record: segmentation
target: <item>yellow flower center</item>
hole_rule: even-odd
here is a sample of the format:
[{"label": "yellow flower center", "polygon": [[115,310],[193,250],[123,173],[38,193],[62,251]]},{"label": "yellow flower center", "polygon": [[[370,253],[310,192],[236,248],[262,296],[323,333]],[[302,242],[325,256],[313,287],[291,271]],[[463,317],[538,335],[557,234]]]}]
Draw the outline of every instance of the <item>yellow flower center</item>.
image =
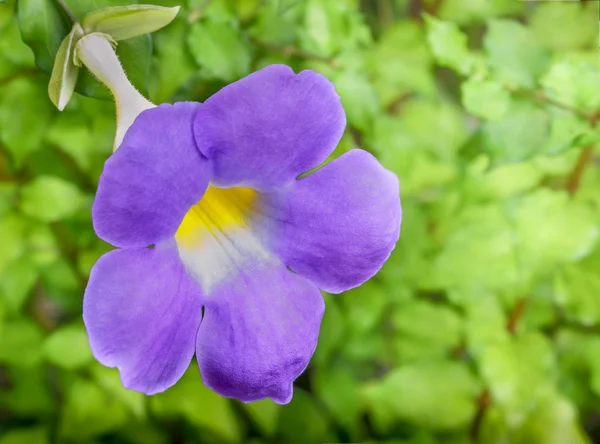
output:
[{"label": "yellow flower center", "polygon": [[193,206],[186,214],[175,235],[177,242],[186,246],[190,246],[202,240],[207,235],[216,236],[220,233],[226,233],[233,228],[242,228],[248,226],[248,216],[253,208],[257,193],[251,188],[217,188],[210,185],[201,200]]}]

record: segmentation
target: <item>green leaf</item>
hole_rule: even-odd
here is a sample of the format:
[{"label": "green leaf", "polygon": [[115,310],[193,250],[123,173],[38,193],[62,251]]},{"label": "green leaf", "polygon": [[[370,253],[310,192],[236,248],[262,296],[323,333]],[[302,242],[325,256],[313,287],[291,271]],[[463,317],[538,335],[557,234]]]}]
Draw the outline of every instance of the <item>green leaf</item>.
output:
[{"label": "green leaf", "polygon": [[492,80],[482,80],[476,77],[472,77],[462,84],[462,102],[468,112],[478,117],[488,120],[496,120],[501,118],[507,113],[510,103],[510,95],[506,89],[500,84]]},{"label": "green leaf", "polygon": [[98,385],[108,394],[121,402],[139,419],[144,419],[146,416],[146,398],[144,394],[124,388],[123,384],[120,378],[118,369],[112,368],[108,368],[94,362],[91,368],[91,372]]},{"label": "green leaf", "polygon": [[6,323],[0,326],[0,335],[3,339],[0,342],[0,362],[20,367],[31,368],[37,365],[41,362],[42,356],[41,350],[43,338],[40,330],[36,324],[26,319],[22,319]]},{"label": "green leaf", "polygon": [[18,15],[19,23],[23,39],[31,48],[35,55],[36,64],[45,71],[50,73],[54,64],[55,57],[61,43],[69,31],[67,24],[59,11],[58,4],[51,0],[23,0],[18,2]]},{"label": "green leaf", "polygon": [[242,430],[229,400],[221,396],[204,386],[198,373],[197,368],[193,365],[176,385],[167,391],[154,396],[150,401],[150,405],[153,412],[160,417],[166,418],[183,417],[193,425],[217,437],[217,442],[237,443],[241,441],[242,435]]},{"label": "green leaf", "polygon": [[484,38],[484,45],[488,63],[498,80],[511,87],[534,88],[538,79],[548,67],[550,60],[550,54],[536,39],[534,35],[524,26],[515,21],[509,20],[493,19],[488,22],[488,31]]},{"label": "green leaf", "polygon": [[[39,82],[35,82],[22,78],[12,81],[9,88],[0,94],[0,134],[0,139],[12,156],[17,166],[20,166],[24,159],[31,153],[41,149],[43,138],[53,115],[53,109],[47,98],[47,88]],[[30,112],[33,108],[36,112]]]},{"label": "green leaf", "polygon": [[13,368],[6,374],[10,379],[11,385],[0,391],[0,404],[4,407],[8,407],[12,413],[21,417],[46,417],[56,412],[56,404],[50,392],[47,377],[46,369],[42,365],[37,365],[30,368],[26,368],[19,366]]},{"label": "green leaf", "polygon": [[176,19],[171,25],[154,36],[155,56],[156,60],[154,82],[151,88],[151,97],[154,103],[162,103],[169,100],[176,91],[190,79],[196,73],[197,69],[195,62],[190,53],[186,45],[187,25],[183,19]]},{"label": "green leaf", "polygon": [[83,32],[78,24],[75,24],[71,32],[62,42],[57,53],[48,87],[48,91],[50,98],[56,107],[62,111],[70,100],[75,88],[79,72],[79,68],[74,63],[73,59],[76,40],[82,36]]},{"label": "green leaf", "polygon": [[88,343],[87,335],[82,325],[73,325],[62,327],[54,331],[46,340],[43,347],[44,355],[50,362],[59,367],[67,369],[75,369],[80,368],[88,364],[92,359],[92,355]]},{"label": "green leaf", "polygon": [[502,210],[495,204],[476,206],[467,209],[457,217],[454,223],[456,227],[442,243],[443,247],[433,264],[433,282],[442,287],[476,288],[481,287],[492,289],[509,288],[519,283],[519,272],[515,254],[514,236],[511,227]]},{"label": "green leaf", "polygon": [[0,437],[0,444],[48,444],[49,442],[47,431],[42,428],[29,428],[27,429],[19,429],[11,430]]},{"label": "green leaf", "polygon": [[542,274],[554,271],[554,267],[581,259],[590,253],[595,246],[600,232],[597,214],[593,207],[583,202],[570,200],[567,192],[559,192],[546,189],[541,189],[520,200],[510,211],[516,234],[517,255],[523,271],[529,270],[533,273]]},{"label": "green leaf", "polygon": [[321,399],[338,423],[349,429],[356,427],[362,406],[362,399],[354,375],[347,366],[338,365],[332,368],[328,367],[321,367],[315,372],[314,379],[314,385],[316,394]]},{"label": "green leaf", "polygon": [[545,2],[535,6],[533,10],[529,21],[532,32],[539,41],[552,49],[564,51],[596,47],[598,38],[598,17],[596,5],[585,3],[566,5],[554,2]]},{"label": "green leaf", "polygon": [[564,311],[565,315],[570,319],[581,324],[590,326],[600,324],[600,308],[597,297],[600,291],[600,278],[597,273],[598,258],[600,258],[599,249],[593,254],[579,263],[570,265],[564,268],[560,274],[555,277],[554,282],[555,295],[556,300]]},{"label": "green leaf", "polygon": [[576,408],[573,404],[566,399],[558,396],[555,396],[550,399],[545,401],[528,417],[526,422],[523,427],[519,429],[513,442],[525,443],[563,444],[565,443],[574,444],[588,444],[589,442],[580,424]]},{"label": "green leaf", "polygon": [[323,442],[333,442],[329,427],[330,427],[325,413],[315,401],[313,397],[305,392],[296,388],[291,402],[284,408],[280,412],[277,430],[277,437],[276,442],[283,442],[291,444],[299,444]]},{"label": "green leaf", "polygon": [[467,45],[467,37],[459,28],[455,23],[442,21],[430,15],[424,15],[427,30],[427,39],[434,55],[437,61],[440,65],[449,67],[464,75],[468,75],[473,71],[476,61],[474,57],[470,52]]},{"label": "green leaf", "polygon": [[0,275],[0,292],[4,297],[7,303],[9,310],[14,313],[19,313],[27,299],[36,281],[38,274],[35,264],[28,256],[24,256],[10,263]]},{"label": "green leaf", "polygon": [[378,41],[375,47],[368,51],[363,62],[365,66],[360,70],[367,71],[384,106],[389,106],[400,98],[412,93],[417,92],[429,97],[435,94],[435,84],[432,72],[432,57],[426,41],[423,28],[413,21],[399,21],[386,29]]},{"label": "green leaf", "polygon": [[229,82],[236,80],[248,74],[250,70],[250,54],[247,46],[238,30],[226,24],[208,21],[194,23],[190,28],[187,41],[191,52],[197,63],[207,71],[208,75]]},{"label": "green leaf", "polygon": [[3,241],[0,244],[0,274],[3,274],[6,266],[12,261],[18,258],[25,251],[25,220],[14,214],[9,214],[4,216],[0,220],[0,237]]},{"label": "green leaf", "polygon": [[275,433],[279,415],[280,407],[270,399],[264,399],[264,400],[248,403],[243,403],[242,406],[247,412],[250,417],[256,424],[264,435],[271,437]]},{"label": "green leaf", "polygon": [[94,11],[85,16],[82,22],[82,26],[86,33],[99,32],[107,34],[117,41],[124,40],[144,34],[151,33],[160,29],[168,25],[175,17],[179,11],[179,7],[168,8],[154,5],[130,5],[126,6],[115,6]]},{"label": "green leaf", "polygon": [[348,124],[360,130],[365,130],[370,129],[371,125],[381,109],[378,96],[373,86],[365,75],[359,72],[343,71],[338,74],[333,80],[337,91],[340,94],[344,108],[347,114]]},{"label": "green leaf", "polygon": [[365,388],[365,394],[370,405],[382,402],[397,417],[408,421],[416,426],[438,430],[452,430],[467,426],[475,413],[476,405],[473,401],[476,397],[480,390],[480,384],[465,364],[448,361],[428,361],[399,367],[390,372],[380,383],[374,384]]},{"label": "green leaf", "polygon": [[57,177],[49,176],[40,176],[35,179],[24,187],[21,194],[20,208],[24,213],[33,218],[46,222],[51,222],[66,218],[72,215],[81,208],[84,203],[84,197],[80,190],[73,184]]},{"label": "green leaf", "polygon": [[597,87],[600,81],[600,64],[595,59],[589,58],[580,58],[573,56],[562,58],[552,64],[551,68],[541,80],[546,92],[551,98],[569,106],[592,113],[597,111],[600,106],[600,92]]},{"label": "green leaf", "polygon": [[484,149],[491,155],[493,160],[498,163],[522,161],[529,158],[543,150],[548,140],[550,129],[550,117],[545,110],[530,102],[518,102],[514,101],[505,116],[497,120],[485,123],[483,129],[483,137],[485,142]]},{"label": "green leaf", "polygon": [[61,417],[58,432],[59,439],[66,441],[75,440],[79,441],[90,442],[93,437],[117,430],[126,425],[131,418],[127,409],[120,401],[104,392],[96,383],[77,378],[71,385],[66,395],[66,399],[62,407]]},{"label": "green leaf", "polygon": [[[451,349],[459,345],[461,338],[461,319],[455,312],[448,308],[423,301],[412,301],[406,304],[401,304],[393,314],[391,318],[397,334],[397,338],[394,344],[400,355],[403,362],[435,356],[443,357],[448,354]],[[430,327],[436,325],[435,330]]]},{"label": "green leaf", "polygon": [[555,369],[555,360],[549,340],[539,333],[531,333],[526,335],[505,341],[499,341],[489,344],[482,351],[478,360],[482,376],[491,391],[494,400],[503,410],[507,417],[509,424],[522,424],[530,411],[543,403],[545,398],[554,391],[553,376]]},{"label": "green leaf", "polygon": [[301,48],[310,53],[326,57],[330,57],[344,50],[351,50],[370,42],[370,34],[369,30],[362,20],[362,16],[355,8],[349,8],[345,2],[325,2],[318,0],[306,0],[303,5],[304,11],[304,27],[300,41]]}]

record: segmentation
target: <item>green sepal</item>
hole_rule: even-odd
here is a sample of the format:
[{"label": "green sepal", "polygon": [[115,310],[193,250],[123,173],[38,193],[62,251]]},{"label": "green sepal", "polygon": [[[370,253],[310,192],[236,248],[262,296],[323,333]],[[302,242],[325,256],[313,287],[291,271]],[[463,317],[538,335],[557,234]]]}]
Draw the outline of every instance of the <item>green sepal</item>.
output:
[{"label": "green sepal", "polygon": [[175,18],[180,8],[175,6],[171,8],[152,5],[129,5],[106,8],[89,13],[82,21],[82,25],[85,33],[100,32],[110,35],[116,41],[129,39],[141,35],[153,32],[166,26]]},{"label": "green sepal", "polygon": [[65,37],[59,47],[56,57],[48,87],[48,93],[51,100],[58,109],[62,111],[68,103],[74,91],[76,85],[79,72],[79,68],[74,62],[74,53],[77,40],[83,36],[83,29],[77,22],[73,27],[71,32]]}]

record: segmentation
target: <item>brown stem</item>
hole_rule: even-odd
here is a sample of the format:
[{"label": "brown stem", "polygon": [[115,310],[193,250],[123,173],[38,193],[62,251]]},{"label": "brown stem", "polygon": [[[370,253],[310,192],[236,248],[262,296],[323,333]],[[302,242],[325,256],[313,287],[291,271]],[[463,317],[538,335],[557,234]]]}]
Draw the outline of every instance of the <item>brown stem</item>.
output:
[{"label": "brown stem", "polygon": [[600,119],[600,113],[593,113],[591,114],[555,100],[547,96],[541,91],[531,91],[520,89],[516,89],[508,88],[508,91],[516,95],[532,99],[538,102],[548,104],[560,109],[568,111],[588,121],[594,127]]},{"label": "brown stem", "polygon": [[591,146],[587,146],[581,150],[575,166],[568,178],[566,188],[568,192],[572,195],[576,193],[579,188],[583,175],[592,158],[593,151]]},{"label": "brown stem", "polygon": [[434,0],[432,4],[428,9],[428,13],[432,15],[436,15],[440,8],[443,2],[443,0]]},{"label": "brown stem", "polygon": [[489,389],[485,389],[478,398],[477,403],[478,408],[473,421],[470,432],[471,439],[475,442],[479,442],[479,432],[481,428],[485,414],[487,410],[490,406],[492,402],[491,394]]},{"label": "brown stem", "polygon": [[390,25],[394,22],[394,11],[392,3],[390,0],[377,0],[377,8],[379,20],[380,24],[384,29]]},{"label": "brown stem", "polygon": [[16,72],[0,79],[0,86],[5,85],[18,78],[30,77],[40,72],[40,69],[36,68],[29,68]]},{"label": "brown stem", "polygon": [[407,15],[411,18],[419,21],[423,20],[421,14],[423,10],[423,6],[422,1],[424,0],[410,0]]},{"label": "brown stem", "polygon": [[512,334],[515,334],[517,325],[525,309],[527,304],[527,298],[522,298],[517,301],[514,307],[509,315],[509,318],[506,327],[507,331]]}]

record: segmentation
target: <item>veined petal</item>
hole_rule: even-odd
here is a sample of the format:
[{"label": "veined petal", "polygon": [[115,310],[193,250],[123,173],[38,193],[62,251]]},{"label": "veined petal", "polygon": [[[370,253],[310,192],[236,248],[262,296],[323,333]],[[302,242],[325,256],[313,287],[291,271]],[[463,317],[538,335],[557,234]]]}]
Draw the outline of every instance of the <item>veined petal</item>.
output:
[{"label": "veined petal", "polygon": [[192,131],[192,119],[201,104],[186,102],[173,105],[167,104],[143,112],[129,129],[120,147],[107,161],[100,179],[92,211],[94,228],[99,237],[117,246],[126,248],[143,247],[169,239],[174,235],[183,218],[192,205],[199,201],[208,185],[210,174],[210,163],[196,149]]},{"label": "veined petal", "polygon": [[335,148],[343,133],[346,121],[340,99],[332,83],[323,76],[313,71],[304,71],[296,74],[286,65],[271,65],[227,86],[208,99],[199,110],[194,121],[195,137],[199,150],[213,162],[212,183],[220,187],[241,186],[265,189],[284,184],[323,162]]},{"label": "veined petal", "polygon": [[214,289],[205,305],[204,319],[198,333],[196,353],[203,381],[209,387],[224,396],[238,398],[245,403],[269,397],[279,404],[286,404],[292,399],[292,383],[305,369],[316,347],[324,306],[322,295],[317,288],[307,280],[291,272],[282,264],[275,266],[258,265],[253,267],[244,268],[232,279],[225,281]]},{"label": "veined petal", "polygon": [[92,269],[84,298],[83,315],[92,351],[97,360],[108,367],[118,367],[124,387],[149,394],[160,392],[173,385],[183,374],[188,367],[194,353],[196,333],[201,321],[202,295],[197,283],[187,275],[173,245],[162,245],[153,249],[113,250],[101,257]]},{"label": "veined petal", "polygon": [[402,215],[400,201],[398,179],[394,174],[382,167],[372,155],[362,150],[352,150],[316,172],[297,181],[290,187],[266,194],[262,198],[263,211],[266,216],[261,225],[263,236],[286,265],[327,292],[338,293],[360,285],[374,275],[388,258],[398,239]]}]

